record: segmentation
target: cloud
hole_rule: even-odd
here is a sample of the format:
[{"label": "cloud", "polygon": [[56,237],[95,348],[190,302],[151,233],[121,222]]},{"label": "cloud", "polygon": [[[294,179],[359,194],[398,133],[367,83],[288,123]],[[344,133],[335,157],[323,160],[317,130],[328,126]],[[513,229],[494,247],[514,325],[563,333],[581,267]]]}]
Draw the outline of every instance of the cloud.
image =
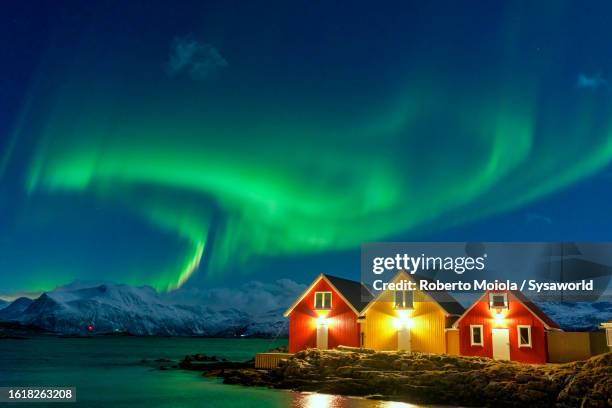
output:
[{"label": "cloud", "polygon": [[200,42],[189,36],[186,37],[176,37],[172,43],[169,58],[166,65],[167,72],[172,77],[184,74],[188,75],[195,80],[204,80],[208,78],[219,70],[229,64],[216,48],[210,44]]},{"label": "cloud", "polygon": [[231,308],[255,314],[289,307],[294,300],[305,290],[306,286],[289,279],[281,279],[271,283],[264,283],[257,281],[248,282],[236,287],[229,287],[205,289],[195,288],[182,288],[167,294],[165,298],[174,303],[192,305],[199,305],[221,310]]},{"label": "cloud", "polygon": [[590,76],[583,74],[579,74],[577,80],[576,87],[583,89],[597,89],[603,87],[608,87],[608,81],[601,77],[601,75]]}]

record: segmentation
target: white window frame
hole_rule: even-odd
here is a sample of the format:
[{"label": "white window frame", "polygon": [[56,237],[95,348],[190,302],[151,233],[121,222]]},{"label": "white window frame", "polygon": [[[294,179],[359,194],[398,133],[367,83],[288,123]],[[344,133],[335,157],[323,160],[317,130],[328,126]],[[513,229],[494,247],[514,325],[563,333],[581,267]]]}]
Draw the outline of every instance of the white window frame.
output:
[{"label": "white window frame", "polygon": [[[316,291],[314,295],[314,309],[317,310],[328,310],[332,309],[332,304],[333,296],[331,291]],[[329,307],[330,308],[320,307],[322,308],[317,307],[317,295],[321,293],[322,299],[321,303],[324,307],[325,294],[326,294],[329,293],[330,300]]]},{"label": "white window frame", "polygon": [[[395,290],[394,293],[394,308],[397,310],[410,310],[414,309],[414,291],[408,290]],[[402,305],[398,307],[397,300],[397,296],[398,292],[402,292]],[[407,294],[409,292],[411,293],[411,297],[412,303],[408,306],[406,306],[407,300],[408,295]]]},{"label": "white window frame", "polygon": [[[496,309],[500,308],[504,309],[508,309],[508,298],[507,293],[503,292],[505,293],[489,293],[489,305],[490,309]],[[494,296],[503,296],[504,300],[504,305],[503,307],[497,306],[494,305]]]},{"label": "white window frame", "polygon": [[[484,332],[483,325],[470,325],[470,342],[471,346],[484,346]],[[474,340],[474,330],[475,328],[479,328],[480,332],[480,343],[475,343]]]},{"label": "white window frame", "polygon": [[[517,336],[518,346],[519,348],[523,347],[532,348],[532,330],[531,325],[517,325]],[[528,338],[529,342],[526,344],[522,344],[521,341],[521,328],[527,328],[528,330]]]}]

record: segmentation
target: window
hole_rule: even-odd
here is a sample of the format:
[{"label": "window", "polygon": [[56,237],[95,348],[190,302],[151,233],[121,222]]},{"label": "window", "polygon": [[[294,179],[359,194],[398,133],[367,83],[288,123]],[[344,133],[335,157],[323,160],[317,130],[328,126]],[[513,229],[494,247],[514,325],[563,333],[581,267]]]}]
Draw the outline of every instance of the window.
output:
[{"label": "window", "polygon": [[331,303],[332,293],[330,292],[315,292],[315,309],[331,309]]},{"label": "window", "polygon": [[507,309],[508,307],[507,293],[490,293],[489,296],[489,300],[490,308],[499,309]]},{"label": "window", "polygon": [[521,347],[532,347],[531,328],[531,326],[527,325],[519,325],[517,326],[518,336],[518,346]]},{"label": "window", "polygon": [[413,309],[413,291],[409,290],[395,290],[395,309]]},{"label": "window", "polygon": [[607,342],[608,347],[612,347],[612,328],[606,328],[606,332]]},{"label": "window", "polygon": [[470,325],[471,345],[474,346],[483,346],[483,326],[481,325]]}]

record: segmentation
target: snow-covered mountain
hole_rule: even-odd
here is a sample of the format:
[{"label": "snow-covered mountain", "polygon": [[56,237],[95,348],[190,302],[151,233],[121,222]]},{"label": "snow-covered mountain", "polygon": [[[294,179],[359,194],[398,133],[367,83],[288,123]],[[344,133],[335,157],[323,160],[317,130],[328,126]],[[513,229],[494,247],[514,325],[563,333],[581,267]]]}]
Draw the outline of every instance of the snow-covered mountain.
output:
[{"label": "snow-covered mountain", "polygon": [[24,310],[28,308],[33,301],[31,299],[24,297],[20,297],[15,300],[7,306],[0,311],[3,317],[0,320],[18,320],[22,314]]},{"label": "snow-covered mountain", "polygon": [[[288,325],[282,314],[290,302],[298,296],[305,286],[282,280],[271,284],[251,283],[234,289],[182,290],[169,294],[159,294],[150,287],[133,287],[125,285],[76,282],[45,293],[33,300],[25,297],[19,298],[4,307],[0,307],[0,321],[14,322],[64,334],[86,334],[90,325],[94,333],[126,332],[137,335],[165,335],[244,336],[282,337],[287,335]],[[612,319],[612,301],[594,302],[537,302],[540,307],[565,330],[597,330],[600,323]]]},{"label": "snow-covered mountain", "polygon": [[599,326],[602,322],[606,322],[612,319],[612,302],[606,301],[600,301],[598,302],[537,302],[539,307],[565,330],[570,331],[591,331],[598,330]]},{"label": "snow-covered mountain", "polygon": [[73,284],[43,294],[35,300],[19,298],[6,307],[0,310],[0,321],[16,321],[25,325],[32,325],[47,330],[67,334],[83,334],[90,330],[97,333],[125,332],[137,335],[192,335],[215,336],[287,336],[287,323],[282,314],[282,310],[253,314],[233,308],[216,309],[206,305],[187,305],[175,304],[160,295],[151,287],[133,287],[125,285],[103,284],[91,287],[81,284]]}]

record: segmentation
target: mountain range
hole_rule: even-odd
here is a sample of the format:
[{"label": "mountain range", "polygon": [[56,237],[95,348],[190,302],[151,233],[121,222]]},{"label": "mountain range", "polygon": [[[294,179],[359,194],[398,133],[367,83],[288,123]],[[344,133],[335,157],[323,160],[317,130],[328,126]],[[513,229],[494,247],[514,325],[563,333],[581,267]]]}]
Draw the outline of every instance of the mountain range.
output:
[{"label": "mountain range", "polygon": [[[284,337],[288,335],[288,323],[283,313],[292,301],[300,295],[306,286],[288,280],[281,280],[270,284],[253,282],[234,289],[220,288],[206,290],[196,289],[181,290],[167,294],[160,294],[150,287],[133,287],[128,285],[107,283],[95,284],[76,282],[44,293],[34,300],[23,296],[11,302],[0,303],[0,322],[38,328],[47,331],[70,335],[120,333],[136,335],[236,337],[237,336]],[[537,302],[539,306],[565,330],[597,331],[599,323],[612,319],[612,301],[592,302]]]},{"label": "mountain range", "polygon": [[106,283],[91,287],[82,287],[82,285],[71,285],[46,292],[34,300],[22,296],[0,310],[0,321],[9,322],[16,322],[25,326],[37,327],[47,331],[65,334],[77,335],[90,333],[127,333],[135,335],[160,335],[164,336],[185,335],[216,336],[224,337],[247,336],[275,337],[287,335],[287,321],[282,315],[284,307],[262,312],[249,312],[230,307],[221,309],[205,305],[184,305],[172,303],[150,287],[136,287]]}]

